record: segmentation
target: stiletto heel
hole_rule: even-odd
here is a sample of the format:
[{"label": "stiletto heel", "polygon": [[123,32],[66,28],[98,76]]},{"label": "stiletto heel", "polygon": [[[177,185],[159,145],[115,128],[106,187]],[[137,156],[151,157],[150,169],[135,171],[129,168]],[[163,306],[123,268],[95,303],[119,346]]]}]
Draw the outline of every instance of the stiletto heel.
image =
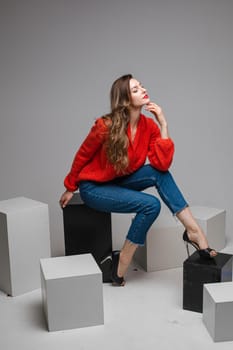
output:
[{"label": "stiletto heel", "polygon": [[188,242],[184,242],[185,244],[188,257],[190,257],[189,246],[188,247]]},{"label": "stiletto heel", "polygon": [[185,230],[183,234],[183,240],[186,244],[187,254],[188,252],[188,257],[190,256],[189,251],[188,244],[190,244],[196,249],[199,254],[200,258],[207,259],[211,259],[215,256],[211,256],[211,251],[215,251],[214,249],[207,247],[209,248],[204,249],[200,249],[199,245],[195,242],[189,239],[187,232],[187,230]]},{"label": "stiletto heel", "polygon": [[120,255],[120,251],[113,251],[112,254],[112,274],[111,272],[112,285],[117,286],[124,286],[125,282],[124,278],[123,277],[119,277],[117,273],[119,262]]}]

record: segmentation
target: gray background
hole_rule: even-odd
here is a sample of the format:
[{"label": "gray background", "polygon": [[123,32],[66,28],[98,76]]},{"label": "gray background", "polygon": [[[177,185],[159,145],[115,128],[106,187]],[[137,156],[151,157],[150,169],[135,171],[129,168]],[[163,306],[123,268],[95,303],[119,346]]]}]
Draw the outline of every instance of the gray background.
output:
[{"label": "gray background", "polygon": [[[20,195],[48,203],[50,214],[52,255],[61,255],[64,251],[62,213],[57,202],[63,190],[63,180],[70,167],[74,154],[96,118],[109,111],[109,90],[113,81],[121,74],[131,73],[146,86],[152,99],[163,107],[169,123],[170,133],[176,144],[176,151],[172,171],[190,204],[227,209],[227,241],[233,240],[232,185],[233,172],[232,161],[232,113],[233,49],[232,45],[233,29],[233,1],[229,0],[131,0],[108,1],[104,0],[17,0],[0,0],[0,114],[1,118],[0,135],[0,201]],[[125,230],[124,224],[119,223],[118,230]]]}]

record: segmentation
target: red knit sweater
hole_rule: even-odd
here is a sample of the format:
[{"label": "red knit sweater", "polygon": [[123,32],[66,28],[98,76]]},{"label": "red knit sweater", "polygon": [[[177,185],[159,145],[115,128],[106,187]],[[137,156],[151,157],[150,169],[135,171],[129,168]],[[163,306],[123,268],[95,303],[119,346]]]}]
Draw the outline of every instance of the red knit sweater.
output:
[{"label": "red knit sweater", "polygon": [[[109,181],[124,174],[117,174],[112,164],[108,161],[105,150],[104,144],[108,135],[108,129],[103,118],[98,118],[76,154],[70,171],[64,180],[64,184],[67,190],[72,191],[78,190],[79,182],[83,180],[90,180],[100,182],[104,182]],[[128,154],[129,164],[126,170],[128,174],[133,173],[142,166],[143,166],[147,158],[152,166],[159,170],[164,171],[168,170],[171,164],[174,152],[174,143],[170,138],[164,139],[161,138],[160,130],[154,120],[143,115],[141,115],[139,120],[135,137],[133,143],[131,140],[130,126],[127,130],[127,134],[129,139]]]}]

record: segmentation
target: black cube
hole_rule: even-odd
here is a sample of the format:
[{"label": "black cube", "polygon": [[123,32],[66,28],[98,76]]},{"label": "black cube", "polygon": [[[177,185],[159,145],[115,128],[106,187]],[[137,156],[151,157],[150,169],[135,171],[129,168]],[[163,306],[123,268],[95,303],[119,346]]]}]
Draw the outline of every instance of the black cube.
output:
[{"label": "black cube", "polygon": [[183,264],[183,309],[202,313],[203,309],[203,284],[207,283],[211,283],[232,281],[232,255],[228,254],[218,253],[218,255],[210,259],[206,259],[200,258],[198,253],[196,250]]},{"label": "black cube", "polygon": [[66,207],[63,210],[64,235],[65,241],[65,255],[72,255],[88,253],[92,254],[103,273],[103,282],[110,282],[112,243],[111,214],[95,210],[85,205],[81,198],[79,193],[75,193],[73,197]]}]

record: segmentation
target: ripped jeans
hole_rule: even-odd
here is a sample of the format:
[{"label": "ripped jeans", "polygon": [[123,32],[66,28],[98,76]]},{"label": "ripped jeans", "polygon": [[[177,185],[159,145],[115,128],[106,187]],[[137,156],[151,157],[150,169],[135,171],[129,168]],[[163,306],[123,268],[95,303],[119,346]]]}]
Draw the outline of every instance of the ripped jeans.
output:
[{"label": "ripped jeans", "polygon": [[188,205],[169,171],[161,172],[148,164],[143,166],[132,174],[126,176],[120,177],[108,182],[80,181],[80,194],[82,199],[86,205],[99,211],[121,213],[137,213],[131,224],[126,239],[135,244],[140,245],[145,245],[146,235],[149,229],[160,213],[161,207],[160,201],[156,196],[146,193],[140,192],[154,185],[161,198],[173,214],[175,215],[184,209]]}]

